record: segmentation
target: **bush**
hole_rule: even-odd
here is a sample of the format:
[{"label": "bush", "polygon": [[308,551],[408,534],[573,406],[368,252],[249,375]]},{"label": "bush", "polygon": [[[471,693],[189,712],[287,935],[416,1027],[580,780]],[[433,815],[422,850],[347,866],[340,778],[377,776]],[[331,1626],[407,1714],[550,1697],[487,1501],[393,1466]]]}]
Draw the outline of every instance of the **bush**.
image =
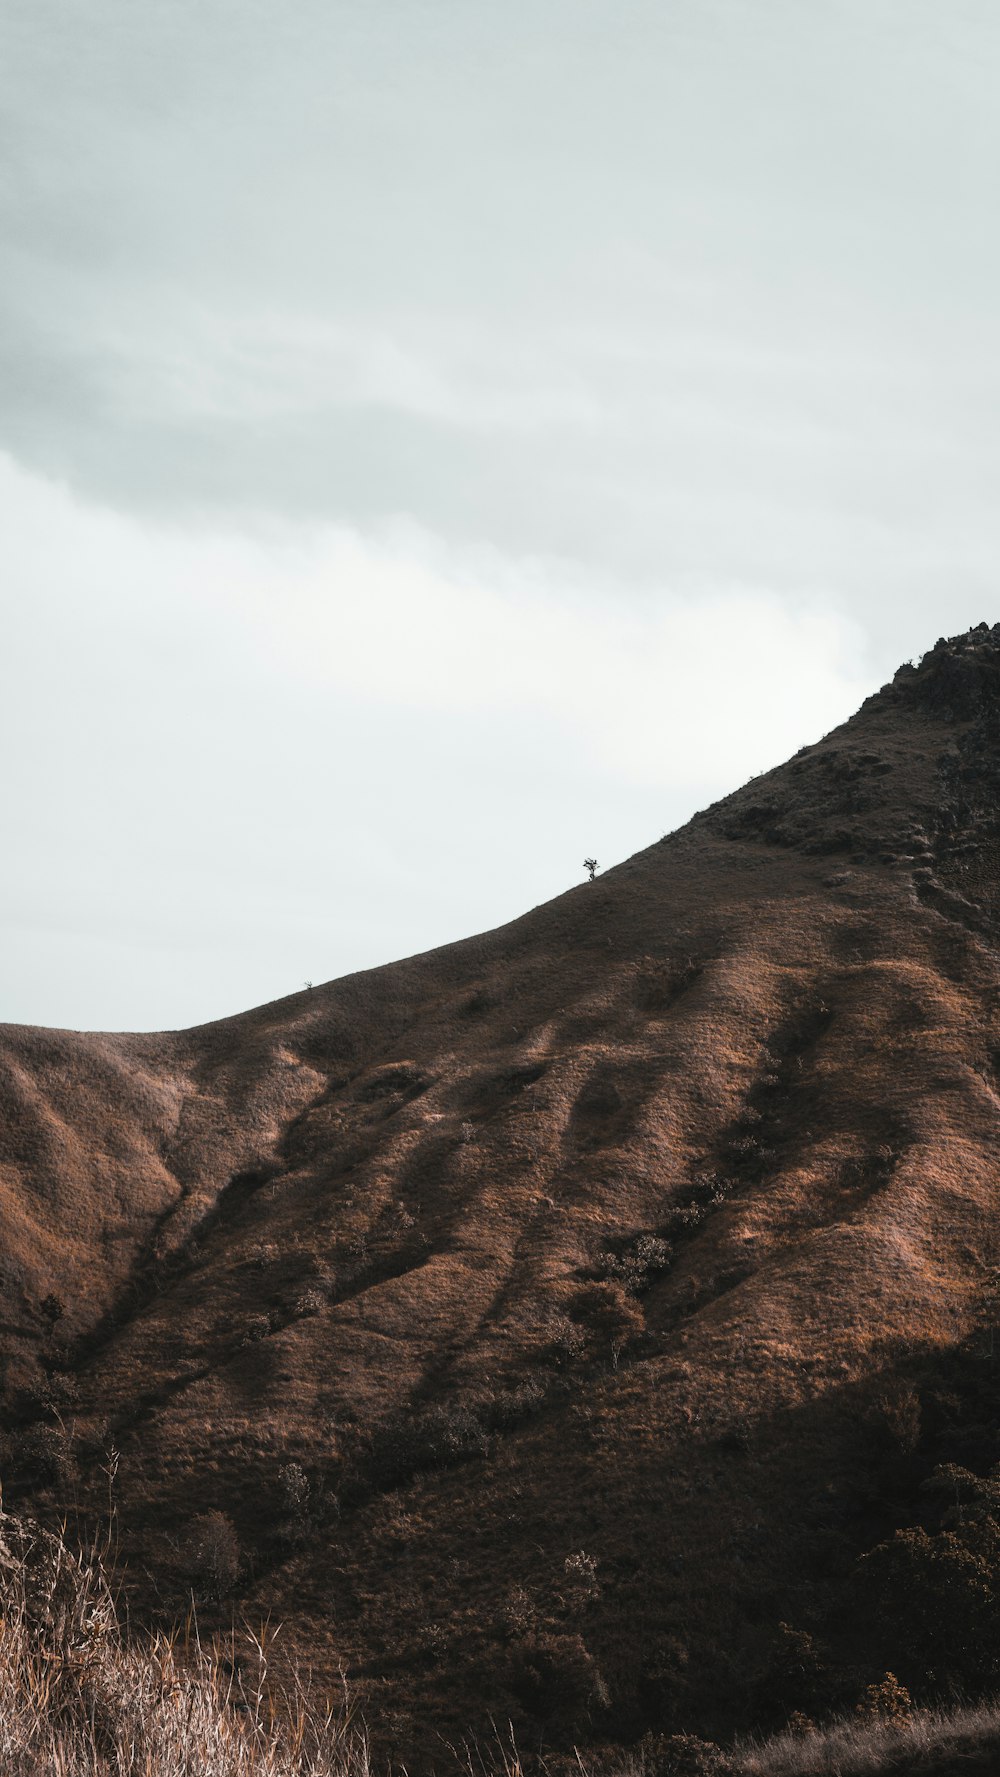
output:
[{"label": "bush", "polygon": [[71,1442],[61,1426],[41,1423],[37,1423],[11,1435],[9,1442],[9,1455],[17,1479],[21,1485],[31,1487],[63,1487],[70,1481],[75,1473],[76,1465]]},{"label": "bush", "polygon": [[278,1472],[280,1515],[276,1531],[279,1540],[292,1548],[300,1547],[307,1539],[316,1522],[317,1502],[310,1478],[301,1464],[293,1460],[282,1465]]},{"label": "bush", "polygon": [[39,1310],[51,1333],[64,1316],[65,1312],[65,1306],[61,1298],[56,1293],[52,1292],[44,1297],[39,1305]]},{"label": "bush", "polygon": [[660,1236],[648,1232],[640,1235],[618,1250],[603,1253],[598,1263],[600,1275],[605,1280],[618,1281],[630,1294],[639,1295],[649,1288],[655,1276],[669,1266],[672,1256],[671,1244]]},{"label": "bush", "polygon": [[602,1593],[597,1576],[598,1564],[597,1558],[581,1550],[566,1556],[564,1563],[564,1573],[566,1577],[565,1598],[570,1608],[578,1609],[598,1599]]},{"label": "bush", "polygon": [[901,1531],[862,1558],[858,1569],[863,1594],[870,1594],[890,1657],[914,1675],[948,1679],[960,1686],[980,1686],[997,1668],[996,1596],[991,1565],[985,1554],[968,1547],[956,1532],[944,1531],[933,1537],[920,1527]]},{"label": "bush", "polygon": [[232,1591],[240,1574],[241,1561],[239,1539],[231,1521],[222,1511],[214,1511],[195,1517],[182,1546],[181,1566],[186,1582],[198,1597],[218,1599]]},{"label": "bush", "polygon": [[381,1486],[392,1486],[422,1471],[444,1467],[485,1454],[488,1448],[488,1439],[482,1420],[472,1407],[456,1403],[431,1406],[404,1419],[391,1421],[381,1428],[373,1441],[371,1456],[373,1479]]},{"label": "bush", "polygon": [[572,1321],[564,1320],[552,1314],[546,1322],[547,1338],[539,1353],[540,1359],[560,1369],[567,1368],[578,1362],[584,1356],[587,1342],[583,1329]]},{"label": "bush", "polygon": [[607,1281],[587,1285],[575,1294],[571,1306],[572,1318],[586,1325],[600,1347],[606,1348],[616,1366],[623,1349],[644,1331],[645,1320],[641,1309],[619,1282]]},{"label": "bush", "polygon": [[640,1744],[641,1767],[644,1777],[729,1777],[735,1768],[732,1762],[714,1742],[705,1741],[692,1734],[647,1736]]},{"label": "bush", "polygon": [[304,1318],[311,1317],[319,1313],[325,1305],[325,1299],[321,1291],[313,1285],[303,1290],[296,1300],[294,1306],[294,1314],[296,1318]]},{"label": "bush", "polygon": [[510,1669],[512,1686],[520,1702],[532,1715],[570,1729],[582,1726],[593,1708],[608,1703],[607,1691],[595,1662],[579,1635],[554,1634],[546,1632],[530,1636],[512,1650]]},{"label": "bush", "polygon": [[757,1687],[757,1703],[767,1715],[785,1716],[789,1711],[822,1711],[830,1706],[834,1681],[827,1648],[811,1632],[796,1628],[782,1620],[765,1640],[762,1649],[762,1670]]},{"label": "bush", "polygon": [[490,1428],[501,1431],[513,1428],[543,1409],[550,1391],[543,1379],[532,1378],[514,1387],[499,1391],[492,1396],[485,1406],[485,1417]]},{"label": "bush", "polygon": [[887,1672],[882,1680],[867,1687],[857,1706],[856,1713],[864,1719],[884,1723],[904,1724],[911,1719],[913,1712],[913,1702],[909,1692],[891,1672]]}]

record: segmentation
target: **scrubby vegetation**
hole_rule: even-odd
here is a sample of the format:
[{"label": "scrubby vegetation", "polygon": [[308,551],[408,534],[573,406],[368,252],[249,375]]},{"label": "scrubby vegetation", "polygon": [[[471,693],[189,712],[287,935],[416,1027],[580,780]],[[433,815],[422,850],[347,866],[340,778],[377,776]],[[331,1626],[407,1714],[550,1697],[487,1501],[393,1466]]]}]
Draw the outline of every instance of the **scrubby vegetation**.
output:
[{"label": "scrubby vegetation", "polygon": [[[77,1562],[61,1542],[36,1525],[0,1514],[0,1768],[6,1777],[371,1777],[373,1766],[364,1729],[345,1706],[336,1712],[318,1706],[301,1685],[275,1687],[268,1667],[276,1631],[247,1632],[211,1647],[204,1645],[190,1616],[182,1633],[123,1638],[99,1562]],[[543,1745],[525,1759],[499,1741],[489,1749],[444,1749],[444,1765],[473,1777],[567,1777],[737,1777],[894,1777],[991,1771],[1000,1732],[1000,1703],[938,1711],[914,1709],[906,1689],[891,1673],[867,1689],[853,1713],[821,1726],[801,1714],[773,1738],[723,1748],[688,1733],[649,1735],[630,1748],[607,1746],[591,1756],[546,1754]],[[601,1695],[602,1679],[579,1636],[534,1635],[517,1643],[514,1679],[550,1717],[564,1713],[571,1719]],[[596,1584],[596,1563],[581,1551],[565,1561],[568,1582],[591,1592]],[[406,1747],[396,1747],[385,1772],[406,1770]],[[219,1526],[200,1525],[197,1536],[214,1544]]]}]

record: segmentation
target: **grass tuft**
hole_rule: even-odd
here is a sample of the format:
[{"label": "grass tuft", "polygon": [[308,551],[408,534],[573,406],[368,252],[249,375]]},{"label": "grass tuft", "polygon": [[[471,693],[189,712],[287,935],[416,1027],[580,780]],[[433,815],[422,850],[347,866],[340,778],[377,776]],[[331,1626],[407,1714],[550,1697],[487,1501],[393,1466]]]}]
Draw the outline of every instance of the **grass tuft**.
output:
[{"label": "grass tuft", "polygon": [[945,1709],[917,1709],[907,1717],[879,1720],[858,1713],[805,1732],[789,1729],[758,1743],[745,1743],[734,1755],[733,1765],[738,1777],[878,1777],[892,1774],[945,1773],[959,1767],[970,1774],[1000,1769],[1000,1700],[989,1700],[978,1705]]}]

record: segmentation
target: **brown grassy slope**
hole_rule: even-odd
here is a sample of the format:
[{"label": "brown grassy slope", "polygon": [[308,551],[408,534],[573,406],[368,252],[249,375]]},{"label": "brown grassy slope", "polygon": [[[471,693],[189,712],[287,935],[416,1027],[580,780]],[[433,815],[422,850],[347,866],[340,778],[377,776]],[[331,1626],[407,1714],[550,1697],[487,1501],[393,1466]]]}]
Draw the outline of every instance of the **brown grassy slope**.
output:
[{"label": "brown grassy slope", "polygon": [[[191,1515],[218,1508],[234,1519],[246,1553],[237,1601],[288,1619],[286,1635],[326,1673],[347,1667],[373,1719],[408,1737],[416,1720],[452,1734],[511,1714],[558,1736],[628,1737],[651,1725],[729,1733],[781,1709],[779,1623],[836,1630],[837,1589],[855,1553],[891,1526],[881,1447],[910,1448],[914,1377],[951,1363],[962,1377],[991,1299],[1000,1179],[995,793],[1000,769],[1000,634],[980,631],[936,650],[839,730],[612,872],[481,938],[304,993],[223,1023],[161,1037],[96,1037],[8,1028],[3,1034],[0,1200],[11,1481],[38,1500],[97,1502],[102,1447],[120,1451],[119,1507],[138,1603],[170,1611],[181,1596]],[[65,1319],[50,1337],[38,1306],[50,1289],[65,1298]]]}]

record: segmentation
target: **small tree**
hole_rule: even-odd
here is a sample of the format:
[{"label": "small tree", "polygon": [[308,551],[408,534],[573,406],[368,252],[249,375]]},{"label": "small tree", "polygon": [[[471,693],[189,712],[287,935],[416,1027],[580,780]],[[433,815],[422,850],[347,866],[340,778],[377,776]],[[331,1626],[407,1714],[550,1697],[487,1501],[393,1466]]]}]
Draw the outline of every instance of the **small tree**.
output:
[{"label": "small tree", "polygon": [[584,867],[589,871],[589,880],[593,881],[599,866],[598,861],[593,857],[584,859]]},{"label": "small tree", "polygon": [[241,1562],[240,1547],[237,1533],[230,1519],[220,1511],[212,1511],[193,1518],[181,1552],[181,1569],[183,1576],[196,1595],[204,1599],[220,1599],[232,1590],[239,1576]]},{"label": "small tree", "polygon": [[868,1721],[903,1725],[911,1719],[913,1709],[912,1699],[908,1690],[900,1682],[892,1672],[887,1671],[881,1682],[869,1684],[856,1707],[856,1713]]}]

